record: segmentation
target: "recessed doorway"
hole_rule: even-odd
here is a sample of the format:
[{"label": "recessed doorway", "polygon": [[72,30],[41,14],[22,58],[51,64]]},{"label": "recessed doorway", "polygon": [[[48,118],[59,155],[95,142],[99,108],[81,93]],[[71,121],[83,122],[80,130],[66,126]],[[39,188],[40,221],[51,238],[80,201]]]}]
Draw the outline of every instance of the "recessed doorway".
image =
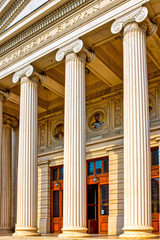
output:
[{"label": "recessed doorway", "polygon": [[108,158],[102,158],[104,159],[89,160],[87,164],[87,217],[88,233],[93,234],[107,234],[108,232],[108,226],[109,204],[109,188],[108,163]]}]

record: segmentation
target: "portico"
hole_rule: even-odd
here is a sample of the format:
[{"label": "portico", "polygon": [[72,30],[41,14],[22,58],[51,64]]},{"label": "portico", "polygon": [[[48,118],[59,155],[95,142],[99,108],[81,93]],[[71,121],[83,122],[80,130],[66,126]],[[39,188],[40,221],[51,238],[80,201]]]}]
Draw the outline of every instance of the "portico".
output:
[{"label": "portico", "polygon": [[[1,34],[2,41],[0,67],[0,86],[2,98],[0,102],[0,183],[1,187],[0,202],[0,231],[14,232],[12,236],[36,236],[52,232],[58,234],[60,238],[75,238],[90,237],[91,233],[106,233],[123,238],[156,238],[155,231],[159,230],[159,173],[158,168],[159,160],[160,118],[160,57],[159,20],[160,4],[150,1],[143,0],[113,1],[104,0],[100,1],[77,1],[44,1],[44,4],[35,9],[26,16],[23,11],[30,11],[28,6],[21,9],[23,17],[8,26]],[[15,127],[19,132],[19,141],[14,133]],[[11,9],[9,5],[3,8],[6,13]],[[154,189],[151,183],[151,178],[154,178]],[[152,219],[153,213],[156,222],[156,226]],[[152,166],[156,169],[153,176]],[[2,128],[3,118],[6,119]],[[94,195],[89,198],[89,193]]]}]

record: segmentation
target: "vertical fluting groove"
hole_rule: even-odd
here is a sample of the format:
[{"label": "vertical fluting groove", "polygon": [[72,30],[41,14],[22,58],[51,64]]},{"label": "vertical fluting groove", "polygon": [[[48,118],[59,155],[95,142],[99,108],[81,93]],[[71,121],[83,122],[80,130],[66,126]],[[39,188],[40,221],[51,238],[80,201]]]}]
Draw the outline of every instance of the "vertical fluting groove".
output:
[{"label": "vertical fluting groove", "polygon": [[37,224],[37,181],[38,183],[37,174],[37,170],[38,172],[37,165],[37,83],[34,82],[26,77],[21,79],[21,91],[20,114],[19,139],[19,144],[18,167],[18,182],[17,213],[17,224],[16,229],[17,231],[24,230],[31,228],[36,232]]},{"label": "vertical fluting groove", "polygon": [[66,67],[65,72],[66,76],[65,83],[65,121],[64,156],[64,204],[63,202],[64,209],[63,226],[63,230],[71,229],[86,228],[86,218],[84,221],[85,213],[85,208],[83,204],[85,203],[85,195],[83,186],[85,186],[85,181],[84,174],[86,166],[85,165],[85,134],[84,135],[85,127],[85,100],[83,99],[85,95],[85,90],[84,59],[80,57],[73,53],[66,55]]},{"label": "vertical fluting groove", "polygon": [[124,191],[125,197],[124,201],[125,221],[125,228],[131,228],[137,226],[151,226],[150,183],[150,157],[149,150],[150,152],[149,137],[149,119],[148,96],[147,68],[146,57],[146,51],[145,30],[136,23],[132,23],[132,26],[126,25],[125,30],[123,44],[124,57],[123,61],[124,67],[124,178],[125,184]]}]

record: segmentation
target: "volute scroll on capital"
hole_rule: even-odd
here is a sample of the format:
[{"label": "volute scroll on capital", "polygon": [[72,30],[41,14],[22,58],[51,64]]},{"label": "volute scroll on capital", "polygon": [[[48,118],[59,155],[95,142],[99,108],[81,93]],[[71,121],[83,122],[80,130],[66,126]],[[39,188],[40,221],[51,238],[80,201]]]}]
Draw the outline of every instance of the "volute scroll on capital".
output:
[{"label": "volute scroll on capital", "polygon": [[41,84],[45,81],[45,77],[46,78],[44,74],[40,74],[33,69],[35,68],[31,65],[29,65],[25,67],[16,72],[15,73],[13,76],[13,80],[12,78],[13,83],[16,83],[21,80],[22,77],[26,77],[32,81],[39,83],[37,84]]},{"label": "volute scroll on capital", "polygon": [[90,50],[86,49],[82,40],[78,39],[79,40],[76,40],[70,43],[59,49],[56,55],[56,60],[59,61],[63,60],[63,59],[68,53],[72,53],[72,52],[77,54],[82,52],[82,53],[86,55],[86,61],[89,62],[93,61],[95,56],[95,55],[93,51],[88,51]]},{"label": "volute scroll on capital", "polygon": [[146,32],[147,36],[151,36],[152,35],[157,31],[157,27],[156,24],[152,23],[148,17],[148,9],[145,7],[140,7],[122,16],[114,21],[111,27],[111,32],[114,34],[116,34],[120,32],[127,24],[131,24],[133,22],[140,23],[144,23],[146,26],[147,31]]}]

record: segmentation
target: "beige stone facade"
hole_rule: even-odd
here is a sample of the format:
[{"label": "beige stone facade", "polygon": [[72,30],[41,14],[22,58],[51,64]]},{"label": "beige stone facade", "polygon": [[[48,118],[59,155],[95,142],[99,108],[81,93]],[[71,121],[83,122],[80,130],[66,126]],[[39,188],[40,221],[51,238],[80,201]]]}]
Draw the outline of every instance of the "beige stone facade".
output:
[{"label": "beige stone facade", "polygon": [[[118,235],[122,238],[155,238],[154,231],[159,232],[160,228],[159,213],[159,169],[160,121],[160,1],[150,0],[50,0],[38,1],[34,0],[6,1],[1,0],[0,5],[0,15],[1,21],[0,42],[0,234],[13,233],[14,237],[19,236],[37,236],[50,233],[60,234],[59,237],[77,238],[86,237],[93,233],[112,235]],[[89,189],[93,190],[94,197],[89,198]],[[108,163],[107,170],[105,170],[105,159]],[[59,176],[61,169],[63,177]],[[156,150],[154,157],[152,151]],[[90,163],[93,168],[89,169]]]}]

